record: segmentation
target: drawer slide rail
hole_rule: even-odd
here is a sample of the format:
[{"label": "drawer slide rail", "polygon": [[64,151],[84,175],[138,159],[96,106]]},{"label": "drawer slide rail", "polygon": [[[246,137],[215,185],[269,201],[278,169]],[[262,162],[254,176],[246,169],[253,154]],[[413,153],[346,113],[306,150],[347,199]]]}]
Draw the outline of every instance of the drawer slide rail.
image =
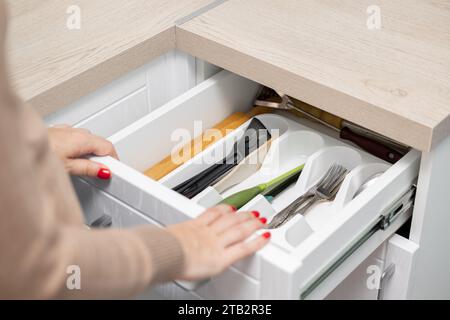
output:
[{"label": "drawer slide rail", "polygon": [[365,232],[354,241],[350,245],[341,255],[337,256],[335,260],[332,260],[327,268],[315,278],[312,279],[309,285],[307,285],[305,290],[300,294],[300,299],[306,299],[311,292],[315,289],[332,273],[363,244],[374,234],[379,231],[385,230],[400,216],[411,208],[414,204],[416,190],[416,186],[414,185],[390,206],[367,228]]}]

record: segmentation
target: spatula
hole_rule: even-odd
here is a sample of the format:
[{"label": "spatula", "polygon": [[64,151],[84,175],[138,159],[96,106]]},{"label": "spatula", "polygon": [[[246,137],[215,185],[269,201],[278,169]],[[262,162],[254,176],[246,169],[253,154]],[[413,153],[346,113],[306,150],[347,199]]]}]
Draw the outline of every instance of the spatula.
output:
[{"label": "spatula", "polygon": [[272,200],[289,187],[297,181],[301,173],[300,170],[297,174],[293,175],[289,178],[288,178],[282,183],[273,188],[270,188],[270,190],[265,191],[261,194],[267,197],[271,197]]},{"label": "spatula", "polygon": [[233,194],[229,196],[220,202],[222,204],[228,204],[233,206],[239,209],[247,203],[258,195],[263,193],[268,193],[272,190],[276,188],[287,180],[296,175],[303,170],[305,164],[303,164],[273,179],[268,182],[260,184],[251,188],[246,189]]},{"label": "spatula", "polygon": [[221,179],[221,180],[212,186],[217,192],[222,193],[225,191],[238,184],[258,171],[261,167],[270,147],[271,141],[268,141],[261,146],[250,154]]},{"label": "spatula", "polygon": [[251,153],[257,149],[261,145],[267,142],[271,137],[269,130],[265,127],[261,121],[254,117],[250,122],[243,135],[234,145],[231,153],[229,154],[222,160],[212,166],[173,188],[177,192],[184,195],[189,198],[193,198],[199,193],[222,177],[232,169]]}]

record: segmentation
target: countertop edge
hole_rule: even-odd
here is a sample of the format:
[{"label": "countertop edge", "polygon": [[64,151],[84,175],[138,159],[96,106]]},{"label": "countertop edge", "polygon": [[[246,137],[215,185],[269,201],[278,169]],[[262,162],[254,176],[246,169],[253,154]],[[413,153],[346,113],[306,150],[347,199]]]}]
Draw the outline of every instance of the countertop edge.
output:
[{"label": "countertop edge", "polygon": [[58,85],[31,97],[25,98],[24,101],[36,109],[41,116],[45,116],[62,108],[93,92],[123,75],[136,69],[163,54],[175,48],[175,26],[172,26],[144,41],[111,58],[104,61],[81,73],[63,82]]},{"label": "countertop edge", "polygon": [[[387,117],[387,111],[367,102],[299,76],[288,71],[245,54],[236,50],[195,34],[179,25],[176,31],[176,46],[180,50],[262,84],[281,91],[293,97],[315,106],[340,117],[344,118],[401,142],[421,151],[430,151],[432,147],[444,138],[432,128],[392,113]],[[399,130],[397,123],[402,123],[405,130]],[[361,108],[363,112],[355,113],[356,108]],[[267,77],[267,74],[277,75],[275,77]],[[376,121],[380,125],[375,125]]]}]

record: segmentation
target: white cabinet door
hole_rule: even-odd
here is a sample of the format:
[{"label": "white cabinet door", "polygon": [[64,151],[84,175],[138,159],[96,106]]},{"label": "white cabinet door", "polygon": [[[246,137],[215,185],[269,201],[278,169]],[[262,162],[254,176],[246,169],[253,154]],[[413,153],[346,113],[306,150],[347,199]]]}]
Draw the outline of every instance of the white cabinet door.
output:
[{"label": "white cabinet door", "polygon": [[94,92],[50,115],[44,119],[47,125],[67,124],[88,129],[92,132],[103,137],[107,137],[148,114],[196,85],[196,59],[190,55],[174,50],[161,56],[153,61],[99,89]]}]

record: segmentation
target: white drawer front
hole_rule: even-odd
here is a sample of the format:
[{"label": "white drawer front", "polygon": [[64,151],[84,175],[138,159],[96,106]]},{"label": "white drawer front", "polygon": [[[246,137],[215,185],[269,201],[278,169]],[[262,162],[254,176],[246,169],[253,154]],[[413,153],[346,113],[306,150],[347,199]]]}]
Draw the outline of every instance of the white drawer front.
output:
[{"label": "white drawer front", "polygon": [[416,243],[399,235],[395,235],[388,241],[387,246],[385,264],[385,268],[389,267],[393,268],[393,273],[383,281],[380,295],[380,299],[388,300],[409,299],[408,292],[410,286],[411,268],[412,270],[415,255],[419,247]]},{"label": "white drawer front", "polygon": [[[138,299],[160,299],[164,298],[177,299],[198,299],[202,298],[217,299],[227,299],[230,293],[234,298],[251,299],[255,299],[259,298],[259,282],[251,278],[236,270],[231,268],[216,278],[212,280],[195,287],[196,293],[186,289],[178,284],[173,282],[159,285],[136,297]],[[145,225],[149,224],[159,226],[155,221],[141,214],[132,208],[79,178],[73,178],[72,180],[84,213],[87,226],[105,214],[112,218],[112,223],[110,228],[128,228],[140,225]]]},{"label": "white drawer front", "polygon": [[[407,207],[402,208],[403,215],[394,221],[388,229],[375,232],[360,246],[354,246],[368,232],[370,228],[393,203],[411,188],[417,177],[420,154],[413,150],[392,167],[372,156],[310,127],[305,120],[284,119],[278,115],[269,114],[258,116],[265,126],[282,129],[282,134],[270,147],[292,156],[307,159],[305,169],[296,185],[280,197],[280,203],[269,204],[257,199],[245,208],[267,208],[261,212],[270,218],[281,203],[299,195],[300,190],[306,190],[332,162],[337,161],[352,169],[333,203],[320,205],[304,217],[298,216],[282,227],[272,231],[273,238],[270,244],[253,257],[235,265],[236,270],[258,283],[255,287],[240,290],[246,294],[235,293],[240,298],[324,298],[354,270],[410,216],[411,209]],[[203,120],[203,128],[208,128],[234,112],[249,110],[259,87],[256,83],[223,71],[110,137],[118,151],[121,162],[108,157],[94,159],[110,167],[113,173],[112,181],[86,180],[91,184],[159,223],[166,225],[197,217],[205,208],[194,201],[190,200],[168,188],[188,175],[200,171],[205,165],[194,165],[194,159],[179,168],[161,183],[144,176],[141,172],[165,157],[177,143],[170,139],[175,129],[183,128],[193,133],[194,121]],[[386,170],[377,181],[357,197],[353,197],[367,176],[380,168]],[[212,152],[223,143],[223,139],[203,152],[199,157]],[[251,178],[247,183],[254,183],[256,178]],[[231,280],[238,286],[237,280]]]}]

